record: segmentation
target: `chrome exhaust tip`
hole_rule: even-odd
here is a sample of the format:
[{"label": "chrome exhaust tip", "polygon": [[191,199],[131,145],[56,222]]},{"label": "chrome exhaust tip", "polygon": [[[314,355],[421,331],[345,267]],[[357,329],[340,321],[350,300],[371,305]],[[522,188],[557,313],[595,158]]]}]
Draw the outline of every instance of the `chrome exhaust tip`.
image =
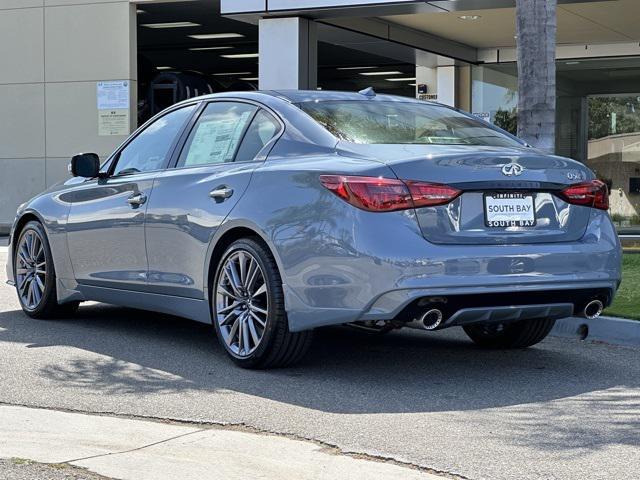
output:
[{"label": "chrome exhaust tip", "polygon": [[583,311],[583,316],[588,319],[593,319],[598,318],[601,314],[604,308],[602,301],[598,300],[592,300],[586,305]]},{"label": "chrome exhaust tip", "polygon": [[426,330],[433,330],[437,328],[442,322],[444,317],[442,311],[434,308],[427,311],[420,317],[420,321],[423,325]]}]

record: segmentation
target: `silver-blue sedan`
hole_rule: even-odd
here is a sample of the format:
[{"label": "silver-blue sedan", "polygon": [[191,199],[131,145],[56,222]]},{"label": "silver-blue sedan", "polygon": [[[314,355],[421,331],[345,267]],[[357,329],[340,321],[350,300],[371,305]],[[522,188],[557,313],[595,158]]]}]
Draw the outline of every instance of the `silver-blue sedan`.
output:
[{"label": "silver-blue sedan", "polygon": [[316,327],[346,324],[377,333],[405,327],[433,330],[460,325],[475,343],[487,347],[524,348],[544,340],[557,319],[574,315],[596,317],[613,299],[621,279],[621,248],[608,213],[608,189],[583,163],[543,154],[490,124],[444,105],[366,92],[357,93],[312,91],[229,93],[196,98],[171,107],[142,126],[101,165],[96,154],[80,154],[71,159],[72,178],[20,206],[12,229],[7,271],[25,313],[37,319],[71,315],[82,301],[92,300],[173,314],[214,325],[221,346],[238,365],[254,369],[290,365],[303,357]]}]

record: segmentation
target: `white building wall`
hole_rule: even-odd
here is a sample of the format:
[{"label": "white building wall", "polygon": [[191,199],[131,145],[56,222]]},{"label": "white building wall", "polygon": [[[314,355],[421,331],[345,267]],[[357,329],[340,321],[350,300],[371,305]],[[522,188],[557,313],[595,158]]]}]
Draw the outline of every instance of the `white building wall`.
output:
[{"label": "white building wall", "polygon": [[99,136],[95,82],[103,80],[129,80],[131,85],[131,129],[136,125],[136,28],[135,7],[126,0],[0,0],[0,122],[0,232],[7,229],[13,220],[17,206],[41,191],[67,177],[67,165],[71,156],[81,151],[98,153],[102,157],[107,156],[126,136]]}]

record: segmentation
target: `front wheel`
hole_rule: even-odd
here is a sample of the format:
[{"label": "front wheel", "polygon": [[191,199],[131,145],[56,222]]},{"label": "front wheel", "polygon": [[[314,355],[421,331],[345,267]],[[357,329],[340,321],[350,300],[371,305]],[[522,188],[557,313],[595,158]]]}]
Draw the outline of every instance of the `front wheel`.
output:
[{"label": "front wheel", "polygon": [[239,239],[229,246],[217,268],[211,297],[212,301],[214,326],[220,343],[235,363],[244,368],[274,368],[292,365],[300,360],[309,348],[313,331],[290,332],[285,309],[281,278],[271,253],[259,242],[251,238]]},{"label": "front wheel", "polygon": [[16,288],[21,306],[24,312],[32,318],[43,319],[59,318],[72,315],[77,310],[79,303],[75,302],[60,305],[57,301],[56,286],[56,275],[52,255],[44,228],[38,221],[32,221],[27,223],[21,232],[17,242],[14,254],[14,268]]},{"label": "front wheel", "polygon": [[543,340],[549,334],[555,323],[555,319],[536,319],[534,320],[526,320],[504,324],[475,324],[464,326],[464,330],[471,340],[478,345],[489,348],[524,348],[535,345]]}]

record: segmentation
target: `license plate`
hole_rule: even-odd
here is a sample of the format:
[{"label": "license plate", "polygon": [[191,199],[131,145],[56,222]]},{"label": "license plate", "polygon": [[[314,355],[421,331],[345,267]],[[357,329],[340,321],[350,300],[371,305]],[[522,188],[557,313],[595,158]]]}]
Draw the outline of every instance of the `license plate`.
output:
[{"label": "license plate", "polygon": [[485,194],[484,198],[485,216],[485,225],[488,227],[532,227],[536,225],[534,202],[534,195],[523,193],[510,193],[499,193]]}]

